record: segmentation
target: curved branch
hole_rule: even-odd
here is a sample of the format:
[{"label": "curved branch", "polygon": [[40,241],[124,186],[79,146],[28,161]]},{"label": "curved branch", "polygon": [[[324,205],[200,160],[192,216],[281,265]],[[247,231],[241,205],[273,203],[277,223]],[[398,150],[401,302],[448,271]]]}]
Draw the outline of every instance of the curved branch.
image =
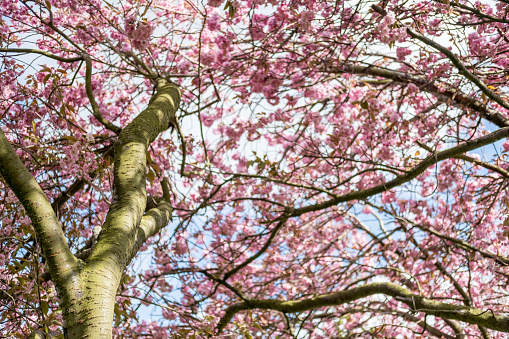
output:
[{"label": "curved branch", "polygon": [[268,248],[277,234],[278,232],[285,223],[287,219],[282,219],[271,232],[269,238],[264,245],[257,253],[229,271],[224,275],[224,280],[226,280],[230,277],[255,260],[263,254]]},{"label": "curved branch", "polygon": [[476,159],[472,157],[464,155],[459,155],[461,156],[456,156],[455,158],[467,161],[475,164],[498,173],[504,177],[509,179],[509,171],[506,170],[498,166],[482,161]]},{"label": "curved branch", "polygon": [[36,236],[41,245],[42,250],[49,266],[52,277],[57,289],[65,290],[65,285],[73,279],[77,265],[77,260],[71,252],[68,245],[60,223],[51,205],[38,184],[34,178],[20,160],[11,144],[7,139],[3,131],[0,128],[0,173],[8,185],[13,191],[24,207],[28,215],[32,221]]},{"label": "curved branch", "polygon": [[109,130],[113,131],[115,134],[119,134],[122,129],[116,126],[106,119],[101,115],[99,107],[94,97],[91,83],[92,71],[92,60],[88,54],[83,54],[82,58],[86,61],[86,74],[85,81],[86,93],[92,107],[92,112],[95,118]]},{"label": "curved branch", "polygon": [[245,301],[229,306],[217,325],[217,333],[221,333],[236,313],[250,309],[258,309],[273,310],[288,313],[294,313],[306,311],[329,306],[337,306],[358,300],[359,299],[374,295],[381,294],[392,297],[408,306],[414,312],[421,312],[439,317],[445,319],[457,320],[473,324],[481,325],[490,329],[505,332],[509,332],[509,316],[496,314],[490,310],[485,311],[467,306],[449,304],[429,299],[419,295],[414,294],[409,290],[393,283],[373,283],[339,292],[296,301],[292,301],[249,299]]},{"label": "curved branch", "polygon": [[139,226],[137,230],[134,242],[134,245],[131,251],[129,262],[135,256],[138,251],[148,238],[156,234],[170,222],[173,210],[169,202],[165,200],[161,200],[156,207],[149,210],[142,218]]},{"label": "curved branch", "polygon": [[[78,178],[68,188],[52,201],[52,207],[58,217],[59,210],[67,201],[84,187],[86,180],[82,178]],[[101,156],[105,158],[109,156],[113,156],[113,146],[108,146],[106,150]],[[94,179],[97,175],[103,168],[101,167],[89,173],[90,178]]]},{"label": "curved branch", "polygon": [[354,191],[323,202],[295,209],[292,211],[291,216],[299,216],[305,213],[320,210],[331,207],[340,203],[355,200],[361,200],[369,197],[389,190],[405,183],[415,178],[424,172],[429,167],[443,160],[457,156],[469,151],[485,146],[509,136],[509,127],[506,127],[476,139],[464,142],[456,146],[429,156],[404,174],[393,179],[385,183],[363,190]]},{"label": "curved branch", "polygon": [[13,53],[33,53],[42,55],[58,61],[67,63],[71,63],[84,60],[82,56],[80,56],[72,58],[67,58],[52,54],[48,52],[40,50],[35,49],[23,48],[0,48],[0,52]]},{"label": "curved branch", "polygon": [[432,325],[427,324],[425,320],[422,320],[408,313],[400,312],[396,313],[403,318],[409,321],[411,321],[415,323],[423,329],[423,331],[426,331],[432,335],[440,339],[459,339],[458,335],[462,335],[455,329],[454,329],[457,334],[456,336],[452,336],[448,334],[443,332],[436,328],[431,326]]},{"label": "curved branch", "polygon": [[410,28],[407,28],[407,33],[413,38],[419,40],[429,46],[434,48],[446,56],[453,64],[463,76],[475,84],[486,96],[494,101],[509,111],[509,104],[506,102],[498,95],[489,89],[486,84],[485,84],[468,70],[454,54],[454,53],[447,48],[424,36],[416,32]]},{"label": "curved branch", "polygon": [[[452,51],[445,47],[419,33],[408,27],[406,27],[407,34],[413,38],[418,40],[431,47],[437,50],[446,56],[453,64],[457,68],[459,73],[472,82],[489,98],[496,102],[501,106],[509,110],[509,103],[505,102],[502,98],[488,88],[489,87],[468,70],[459,59]],[[383,16],[387,15],[387,12],[378,5],[372,5],[371,8],[376,12]]]},{"label": "curved branch", "polygon": [[502,18],[500,18],[490,15],[484,13],[475,8],[466,5],[459,2],[454,1],[450,2],[446,2],[446,0],[434,0],[436,1],[444,4],[448,3],[447,4],[453,7],[458,7],[465,10],[470,12],[482,18],[491,20],[491,21],[503,23],[509,23],[509,20]]},{"label": "curved branch", "polygon": [[303,184],[300,184],[284,180],[272,178],[260,175],[245,174],[239,173],[225,173],[223,174],[232,175],[235,179],[236,177],[243,178],[248,178],[261,179],[265,181],[277,183],[293,187],[306,189],[313,190],[333,196],[335,195],[324,189]]},{"label": "curved branch", "polygon": [[459,239],[448,236],[430,228],[422,225],[416,224],[405,219],[404,218],[396,217],[398,219],[420,229],[424,231],[434,235],[445,240],[450,241],[453,245],[462,249],[471,251],[479,253],[483,257],[492,259],[494,260],[503,266],[509,266],[509,258],[499,255],[491,253],[475,247],[468,243]]},{"label": "curved branch", "polygon": [[173,209],[171,205],[171,198],[168,179],[164,178],[161,184],[163,193],[162,199],[158,197],[158,202],[155,207],[148,210],[142,218],[135,237],[135,243],[130,255],[130,261],[135,255],[148,238],[156,234],[172,220]]}]

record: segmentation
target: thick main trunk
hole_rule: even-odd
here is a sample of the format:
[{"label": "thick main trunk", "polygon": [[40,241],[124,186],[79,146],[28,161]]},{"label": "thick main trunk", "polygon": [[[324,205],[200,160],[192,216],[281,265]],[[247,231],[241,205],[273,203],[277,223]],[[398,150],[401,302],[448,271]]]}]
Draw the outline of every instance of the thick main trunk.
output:
[{"label": "thick main trunk", "polygon": [[[100,285],[97,285],[98,288],[94,288],[84,297],[65,309],[64,320],[64,337],[67,339],[95,338],[100,339],[108,339],[112,338],[112,327],[115,295],[106,290],[101,290]],[[96,289],[96,293],[92,292]]]},{"label": "thick main trunk", "polygon": [[111,339],[112,335],[113,313],[114,313],[115,297],[120,280],[121,272],[117,269],[111,269],[115,266],[105,261],[101,263],[97,263],[94,268],[88,267],[78,274],[72,284],[73,286],[64,293],[59,293],[64,323],[64,335],[66,339],[79,339],[83,338],[94,339]]},{"label": "thick main trunk", "polygon": [[145,240],[167,224],[171,215],[171,207],[168,201],[163,201],[144,215],[146,204],[146,155],[149,146],[161,132],[166,130],[174,123],[181,96],[180,91],[176,85],[163,79],[159,79],[156,94],[152,97],[148,107],[144,110],[120,133],[115,155],[114,174],[114,187],[112,201],[109,211],[96,244],[85,262],[79,262],[78,266],[66,281],[61,284],[65,289],[58,292],[64,320],[64,333],[66,338],[110,339],[112,335],[112,327],[116,292],[124,270]]}]

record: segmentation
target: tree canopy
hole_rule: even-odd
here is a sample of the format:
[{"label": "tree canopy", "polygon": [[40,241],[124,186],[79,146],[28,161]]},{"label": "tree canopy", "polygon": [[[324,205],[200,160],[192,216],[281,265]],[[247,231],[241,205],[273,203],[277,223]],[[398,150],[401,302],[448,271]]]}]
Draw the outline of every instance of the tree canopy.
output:
[{"label": "tree canopy", "polygon": [[428,1],[220,0],[141,0],[119,1],[81,0],[2,0],[0,4],[0,337],[39,338],[208,338],[506,338],[509,327],[509,225],[508,166],[509,136],[509,1],[432,0]]}]

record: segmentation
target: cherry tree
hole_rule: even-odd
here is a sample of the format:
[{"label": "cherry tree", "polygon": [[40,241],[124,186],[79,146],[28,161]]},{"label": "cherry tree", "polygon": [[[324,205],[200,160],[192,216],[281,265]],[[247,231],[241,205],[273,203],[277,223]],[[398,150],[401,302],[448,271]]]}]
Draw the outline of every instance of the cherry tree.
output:
[{"label": "cherry tree", "polygon": [[0,26],[0,200],[0,333],[3,337],[62,338],[202,338],[505,338],[509,328],[508,184],[509,118],[508,84],[509,46],[509,1],[499,0],[484,3],[460,0],[402,1],[248,0],[244,1],[136,0],[111,2],[96,0],[2,0]]}]

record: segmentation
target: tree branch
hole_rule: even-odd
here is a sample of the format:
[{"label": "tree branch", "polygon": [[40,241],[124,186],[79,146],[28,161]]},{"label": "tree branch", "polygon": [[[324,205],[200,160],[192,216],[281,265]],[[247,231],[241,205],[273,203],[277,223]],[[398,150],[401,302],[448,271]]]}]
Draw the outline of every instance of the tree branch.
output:
[{"label": "tree branch", "polygon": [[369,65],[370,66],[364,66],[348,63],[340,68],[331,69],[326,72],[337,73],[359,74],[380,77],[394,81],[395,83],[406,84],[413,83],[422,90],[432,94],[440,100],[444,102],[450,101],[459,106],[468,108],[480,113],[483,118],[502,128],[509,126],[509,120],[502,114],[496,110],[491,108],[486,104],[474,98],[455,88],[442,90],[433,82],[429,81],[425,77]]},{"label": "tree branch", "polygon": [[173,209],[170,203],[170,196],[168,188],[168,179],[164,178],[162,183],[163,195],[163,199],[161,199],[155,208],[150,209],[142,218],[135,237],[135,243],[130,256],[130,260],[134,257],[140,248],[148,238],[156,234],[171,221]]},{"label": "tree branch", "polygon": [[225,272],[224,279],[225,281],[230,277],[255,260],[263,254],[268,248],[277,234],[278,232],[285,223],[287,219],[285,218],[278,223],[271,232],[269,238],[264,245],[256,254],[251,257],[247,259],[242,263],[232,269],[226,273]]},{"label": "tree branch", "polygon": [[98,105],[94,97],[91,83],[92,71],[92,60],[88,54],[83,54],[82,57],[86,63],[86,72],[85,81],[86,93],[92,107],[92,113],[96,119],[108,129],[112,131],[116,134],[120,133],[121,129],[113,124],[102,116]]},{"label": "tree branch", "polygon": [[415,323],[419,326],[425,331],[426,331],[431,334],[440,339],[460,339],[456,336],[452,336],[443,332],[428,324],[427,324],[425,320],[422,320],[408,313],[401,312],[397,312],[398,315],[407,320]]},{"label": "tree branch", "polygon": [[[158,81],[157,91],[150,101],[147,108],[140,113],[129,125],[122,130],[115,148],[114,174],[112,202],[97,243],[87,261],[90,265],[93,261],[114,260],[110,264],[115,266],[119,275],[131,259],[133,250],[155,230],[169,219],[171,212],[171,207],[167,201],[160,202],[157,209],[148,211],[145,219],[142,219],[146,205],[146,170],[147,162],[146,155],[149,146],[160,133],[168,129],[174,120],[180,101],[181,95],[177,85],[162,79]],[[163,196],[167,197],[170,193],[166,192]]]},{"label": "tree branch", "polygon": [[434,235],[445,240],[449,241],[454,245],[464,250],[467,250],[479,253],[483,257],[492,259],[494,260],[503,266],[509,266],[509,258],[491,253],[480,249],[475,247],[468,243],[459,239],[448,236],[441,233],[428,227],[411,222],[403,218],[397,217],[397,219],[409,224],[424,231]]},{"label": "tree branch", "polygon": [[0,172],[7,184],[13,191],[24,207],[33,224],[36,236],[41,246],[44,256],[47,261],[53,280],[56,285],[57,289],[61,288],[73,278],[77,264],[77,260],[70,251],[61,226],[51,205],[36,181],[20,160],[11,144],[7,139],[3,131],[0,128]]},{"label": "tree branch", "polygon": [[308,212],[316,211],[331,207],[340,203],[355,200],[362,200],[374,195],[387,191],[411,180],[423,173],[429,167],[443,160],[457,156],[469,151],[488,145],[504,138],[509,137],[509,127],[506,127],[484,136],[478,138],[474,140],[466,141],[456,146],[429,156],[404,174],[397,177],[387,182],[368,189],[355,191],[345,194],[323,202],[295,209],[291,213],[291,217],[299,216]]},{"label": "tree branch", "polygon": [[486,84],[485,84],[468,70],[454,54],[447,48],[420,34],[416,32],[411,28],[407,28],[407,33],[413,38],[417,39],[429,46],[434,48],[443,54],[448,58],[463,76],[472,82],[489,98],[497,103],[501,106],[508,110],[509,110],[509,104],[503,100],[503,99],[488,88]]},{"label": "tree branch", "polygon": [[[418,40],[431,47],[437,50],[446,56],[458,70],[458,73],[462,75],[469,80],[475,84],[486,96],[497,103],[505,109],[509,110],[509,103],[505,102],[501,97],[489,89],[486,84],[479,79],[467,69],[459,59],[452,51],[445,47],[419,33],[408,27],[406,27],[407,34],[413,38]],[[383,16],[387,15],[387,12],[378,5],[372,5],[371,8],[376,12]]]},{"label": "tree branch", "polygon": [[460,155],[455,157],[455,158],[467,161],[475,164],[498,173],[504,177],[508,179],[509,179],[509,171],[506,170],[498,166],[482,161],[476,159],[472,157],[464,155]]},{"label": "tree branch", "polygon": [[[73,196],[85,186],[86,180],[81,178],[74,181],[65,191],[61,193],[61,195],[54,199],[52,203],[52,207],[55,212],[58,215],[60,208]],[[106,150],[102,156],[104,157],[113,156],[113,146],[108,146]],[[102,168],[99,168],[89,174],[90,178],[95,178]]]},{"label": "tree branch", "polygon": [[251,299],[229,306],[217,325],[216,329],[218,334],[224,329],[236,313],[250,309],[258,309],[273,310],[288,313],[294,313],[306,311],[329,306],[337,306],[358,300],[373,295],[381,294],[392,297],[405,304],[414,312],[421,312],[439,317],[445,319],[457,320],[473,324],[481,325],[490,329],[505,332],[509,332],[509,316],[496,314],[490,310],[484,311],[474,308],[465,306],[448,304],[429,299],[422,296],[413,294],[412,292],[402,287],[392,283],[373,283],[339,292],[296,301],[285,301],[268,299],[264,300],[258,299]]},{"label": "tree branch", "polygon": [[83,60],[83,57],[81,56],[76,57],[72,58],[67,58],[52,54],[48,52],[40,50],[35,49],[23,48],[0,48],[0,52],[13,53],[33,53],[42,55],[61,62],[70,63]]}]

